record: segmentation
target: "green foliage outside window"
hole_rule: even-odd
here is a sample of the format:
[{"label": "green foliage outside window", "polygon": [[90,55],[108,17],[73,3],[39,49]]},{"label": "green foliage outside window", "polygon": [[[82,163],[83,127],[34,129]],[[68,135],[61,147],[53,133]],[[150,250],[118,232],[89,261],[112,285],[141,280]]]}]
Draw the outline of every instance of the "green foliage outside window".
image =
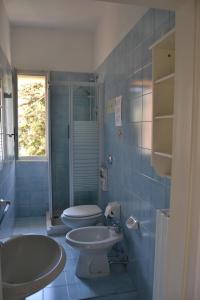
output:
[{"label": "green foliage outside window", "polygon": [[46,151],[45,127],[46,117],[46,112],[45,89],[45,80],[30,80],[29,82],[25,80],[20,80],[18,77],[18,126],[19,152],[19,156],[44,156]]}]

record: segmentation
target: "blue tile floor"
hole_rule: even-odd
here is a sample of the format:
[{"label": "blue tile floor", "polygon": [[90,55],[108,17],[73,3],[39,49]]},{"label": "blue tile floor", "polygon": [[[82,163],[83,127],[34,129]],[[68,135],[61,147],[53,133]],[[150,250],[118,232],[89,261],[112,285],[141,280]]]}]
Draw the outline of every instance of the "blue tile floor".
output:
[{"label": "blue tile floor", "polygon": [[[78,278],[75,274],[75,269],[77,258],[77,252],[68,245],[66,244],[64,236],[55,236],[54,238],[58,243],[62,245],[66,252],[67,258],[66,264],[64,269],[59,276],[44,289],[29,297],[25,300],[79,300],[83,299],[116,300],[137,300],[138,298],[132,281],[127,273],[123,270],[118,268],[118,271],[116,268],[111,271],[111,275],[101,278],[86,280]],[[46,235],[45,219],[40,217],[29,217],[27,218],[21,218],[17,219],[13,234],[15,235],[33,233]]]}]

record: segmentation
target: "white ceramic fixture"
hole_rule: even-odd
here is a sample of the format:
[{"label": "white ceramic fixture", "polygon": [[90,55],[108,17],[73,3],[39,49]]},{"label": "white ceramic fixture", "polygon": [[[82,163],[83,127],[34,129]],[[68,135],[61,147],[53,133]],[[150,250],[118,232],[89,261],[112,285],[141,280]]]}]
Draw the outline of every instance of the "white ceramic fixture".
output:
[{"label": "white ceramic fixture", "polygon": [[89,226],[95,225],[102,221],[103,212],[102,211],[100,207],[96,205],[82,205],[78,206],[73,206],[64,210],[61,216],[61,218],[64,224],[73,229],[74,228],[84,227]]},{"label": "white ceramic fixture", "polygon": [[47,236],[37,235],[22,235],[10,239],[1,246],[1,262],[2,272],[3,300],[21,300],[43,288],[51,282],[56,277],[57,277],[64,267],[66,260],[65,250],[56,242]]},{"label": "white ceramic fixture", "polygon": [[89,226],[91,227],[86,227],[75,229],[67,233],[66,238],[67,243],[79,251],[79,257],[76,269],[76,276],[84,278],[92,278],[109,275],[110,269],[108,261],[107,253],[112,247],[116,243],[121,240],[123,237],[122,233],[118,233],[115,227],[99,226]]}]

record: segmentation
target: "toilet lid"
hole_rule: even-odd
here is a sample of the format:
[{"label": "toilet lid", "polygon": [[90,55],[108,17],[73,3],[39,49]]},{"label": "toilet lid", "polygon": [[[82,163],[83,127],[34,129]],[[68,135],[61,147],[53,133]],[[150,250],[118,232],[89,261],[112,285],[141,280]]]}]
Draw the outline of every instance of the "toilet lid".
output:
[{"label": "toilet lid", "polygon": [[75,206],[68,208],[67,209],[63,211],[63,213],[65,216],[74,217],[84,217],[96,215],[102,213],[102,212],[101,208],[96,205],[82,205],[78,206]]}]

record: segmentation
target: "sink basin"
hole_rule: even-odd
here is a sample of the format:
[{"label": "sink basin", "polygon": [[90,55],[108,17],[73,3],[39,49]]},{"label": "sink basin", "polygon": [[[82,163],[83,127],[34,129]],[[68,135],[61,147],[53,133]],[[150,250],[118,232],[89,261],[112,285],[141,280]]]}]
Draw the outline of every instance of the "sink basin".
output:
[{"label": "sink basin", "polygon": [[44,287],[57,277],[64,267],[66,259],[65,251],[57,242],[47,236],[37,235],[22,235],[10,239],[4,243],[1,249],[2,278],[3,290],[3,300],[15,300],[22,299],[36,292]]}]

